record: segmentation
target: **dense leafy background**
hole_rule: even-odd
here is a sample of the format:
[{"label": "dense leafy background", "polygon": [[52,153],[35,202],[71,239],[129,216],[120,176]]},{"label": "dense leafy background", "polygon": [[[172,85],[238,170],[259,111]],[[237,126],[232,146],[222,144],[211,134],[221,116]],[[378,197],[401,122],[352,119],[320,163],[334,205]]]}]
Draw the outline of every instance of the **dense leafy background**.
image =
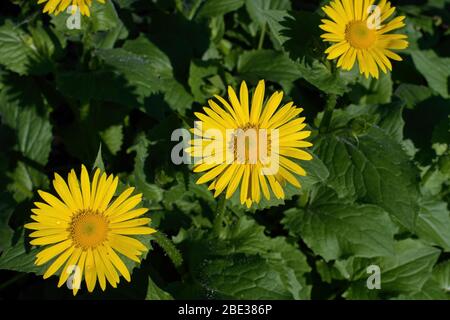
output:
[{"label": "dense leafy background", "polygon": [[[319,37],[320,5],[328,1],[249,0],[113,0],[103,6],[93,3],[92,18],[82,18],[82,30],[68,30],[65,25],[67,14],[51,17],[41,13],[36,0],[10,0],[3,3],[0,19],[0,181],[0,298],[72,298],[69,290],[56,288],[57,279],[41,280],[42,268],[33,267],[34,250],[24,240],[23,224],[28,220],[37,189],[50,189],[49,179],[55,171],[64,174],[83,163],[93,168],[100,146],[106,171],[119,174],[123,183],[135,185],[144,195],[155,226],[175,243],[181,254],[171,251],[169,241],[161,236],[155,238],[147,258],[134,270],[132,283],[122,282],[118,289],[89,295],[83,290],[76,298],[114,298],[153,299],[190,298],[311,299],[449,299],[450,281],[450,147],[450,57],[450,0],[395,1],[399,12],[407,16],[407,32],[411,45],[404,53],[404,62],[394,64],[394,71],[378,80],[360,78],[357,71],[337,72],[323,56],[324,46]],[[224,94],[227,83],[236,86],[244,79],[253,86],[261,78],[266,79],[270,90],[280,89],[304,109],[313,130],[315,160],[305,165],[310,175],[302,181],[304,189],[290,190],[287,202],[264,202],[255,210],[247,211],[230,201],[225,227],[219,236],[211,231],[216,203],[206,187],[195,185],[195,177],[186,165],[175,166],[170,160],[172,129],[192,126],[193,114],[214,94]],[[327,98],[336,94],[338,106],[328,131],[317,134]],[[366,267],[377,263],[382,269],[382,290],[366,290]]]}]

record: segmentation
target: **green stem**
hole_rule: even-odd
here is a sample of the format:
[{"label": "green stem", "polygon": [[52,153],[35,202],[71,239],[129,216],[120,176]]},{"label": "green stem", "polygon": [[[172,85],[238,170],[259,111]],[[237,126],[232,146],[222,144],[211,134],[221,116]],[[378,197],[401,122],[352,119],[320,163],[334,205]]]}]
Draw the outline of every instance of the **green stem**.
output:
[{"label": "green stem", "polygon": [[259,50],[263,48],[264,41],[266,30],[266,25],[265,23],[262,27],[257,49]]},{"label": "green stem", "polygon": [[303,193],[302,193],[299,198],[298,201],[298,206],[301,208],[305,208],[307,206],[309,199],[309,192],[307,191]]},{"label": "green stem", "polygon": [[213,233],[219,236],[220,236],[222,228],[223,228],[223,223],[226,205],[226,200],[225,195],[221,195],[218,200],[217,206],[216,209],[216,215],[214,219],[213,226]]},{"label": "green stem", "polygon": [[195,16],[200,6],[203,2],[202,0],[197,0],[197,1],[192,7],[189,13],[188,14],[188,20],[192,20]]},{"label": "green stem", "polygon": [[425,186],[431,177],[432,177],[434,172],[435,172],[436,166],[436,162],[429,167],[423,176],[421,183],[422,186]]},{"label": "green stem", "polygon": [[327,132],[330,126],[332,118],[333,112],[335,108],[337,101],[337,96],[334,94],[330,94],[327,99],[326,105],[322,120],[320,124],[319,131],[320,133],[324,133]]},{"label": "green stem", "polygon": [[159,231],[153,235],[154,239],[159,246],[163,249],[173,263],[176,268],[178,268],[182,265],[183,261],[183,258],[181,254],[170,239],[163,233]]}]

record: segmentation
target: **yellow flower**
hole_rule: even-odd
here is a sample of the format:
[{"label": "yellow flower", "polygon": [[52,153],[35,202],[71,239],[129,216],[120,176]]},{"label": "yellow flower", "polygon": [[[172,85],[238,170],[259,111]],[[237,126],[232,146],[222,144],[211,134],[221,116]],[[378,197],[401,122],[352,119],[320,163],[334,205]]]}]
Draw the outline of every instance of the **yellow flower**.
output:
[{"label": "yellow flower", "polygon": [[[72,13],[76,13],[76,9],[79,9],[82,15],[90,16],[90,7],[92,3],[92,0],[38,0],[38,4],[47,2],[43,10],[44,13],[48,12],[50,14],[54,14],[56,15],[66,10],[70,6],[72,6]],[[105,0],[96,0],[104,5]]]},{"label": "yellow flower", "polygon": [[335,43],[324,52],[328,54],[328,59],[333,60],[338,58],[337,66],[345,70],[351,70],[357,58],[359,66],[360,72],[365,74],[366,78],[370,75],[376,78],[380,77],[378,67],[385,73],[393,68],[389,59],[401,61],[401,57],[392,51],[404,49],[408,47],[407,36],[402,34],[389,34],[390,31],[401,28],[405,25],[404,21],[405,17],[401,16],[396,17],[387,22],[395,11],[395,7],[391,7],[390,2],[383,0],[379,1],[378,5],[374,5],[375,0],[333,0],[329,5],[322,8],[329,19],[323,19],[320,28],[327,32],[321,36],[325,41]]},{"label": "yellow flower", "polygon": [[35,264],[40,266],[54,259],[44,274],[45,279],[56,273],[64,265],[60,277],[58,287],[62,286],[73,272],[73,282],[68,281],[75,295],[79,289],[83,275],[89,292],[93,292],[97,279],[103,291],[106,287],[106,280],[115,288],[119,282],[119,274],[130,282],[130,273],[117,252],[130,259],[139,263],[141,254],[148,250],[142,243],[131,236],[136,235],[153,234],[155,230],[146,226],[151,220],[147,218],[137,218],[148,212],[146,208],[134,209],[142,200],[142,194],[131,196],[134,190],[133,186],[128,188],[112,201],[118,185],[118,178],[104,173],[97,169],[91,182],[86,167],[82,166],[80,182],[74,170],[68,175],[67,184],[60,175],[55,174],[53,185],[59,197],[43,191],[38,191],[40,196],[46,202],[36,202],[31,218],[35,221],[24,226],[34,231],[30,234],[31,240],[31,245],[46,246],[36,256]]},{"label": "yellow flower", "polygon": [[229,102],[219,96],[214,97],[222,104],[223,108],[212,100],[208,101],[209,107],[203,107],[204,113],[194,113],[199,120],[191,131],[196,135],[187,151],[194,156],[194,172],[204,172],[196,184],[211,182],[208,189],[215,190],[214,197],[224,192],[227,199],[231,197],[239,187],[240,202],[250,207],[254,203],[259,203],[263,195],[268,200],[273,196],[279,199],[285,199],[284,187],[289,183],[298,188],[302,187],[297,177],[306,175],[305,170],[299,165],[297,160],[311,160],[312,156],[302,149],[313,145],[309,142],[303,140],[310,135],[311,131],[302,131],[306,126],[304,117],[297,117],[303,110],[290,102],[280,107],[284,92],[276,92],[264,103],[265,84],[262,79],[258,84],[250,103],[246,82],[242,82],[238,98],[233,88],[228,87]]}]

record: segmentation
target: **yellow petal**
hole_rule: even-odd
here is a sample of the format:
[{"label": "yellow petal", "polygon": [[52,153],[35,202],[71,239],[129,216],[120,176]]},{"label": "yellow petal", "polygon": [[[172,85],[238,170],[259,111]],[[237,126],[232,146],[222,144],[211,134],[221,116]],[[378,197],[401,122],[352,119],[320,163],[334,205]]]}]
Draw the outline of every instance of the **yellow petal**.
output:
[{"label": "yellow petal", "polygon": [[42,237],[34,239],[31,241],[30,242],[31,245],[45,245],[57,243],[68,239],[69,235],[70,234],[66,231],[65,231],[58,234],[49,236]]},{"label": "yellow petal", "polygon": [[134,187],[129,187],[131,188],[128,188],[120,194],[112,204],[108,208],[105,212],[104,214],[107,215],[109,215],[126,200],[132,193],[134,191]]},{"label": "yellow petal", "polygon": [[134,218],[138,217],[148,212],[148,209],[146,208],[140,208],[138,209],[132,210],[120,215],[115,216],[110,219],[110,223],[116,223],[128,220]]},{"label": "yellow petal", "polygon": [[241,204],[244,204],[246,201],[248,197],[248,189],[249,183],[250,169],[248,165],[245,165],[244,173],[242,182],[241,186],[241,190],[240,197]]},{"label": "yellow petal", "polygon": [[52,259],[59,254],[67,249],[71,246],[72,246],[72,240],[67,240],[65,241],[57,244],[44,249],[37,254],[36,257],[36,265],[40,266],[44,264]]},{"label": "yellow petal", "polygon": [[250,116],[249,115],[249,98],[248,89],[245,81],[242,81],[240,89],[240,102],[242,107],[243,113],[244,123],[248,123],[249,121]]},{"label": "yellow petal", "polygon": [[148,223],[152,220],[148,218],[139,218],[141,219],[137,219],[129,220],[124,222],[118,223],[111,223],[110,226],[111,229],[117,229],[135,227],[144,225],[148,225]]},{"label": "yellow petal", "polygon": [[89,208],[90,206],[91,194],[90,185],[90,181],[88,173],[86,168],[83,164],[82,166],[81,177],[81,186],[83,201],[83,207],[85,208]]},{"label": "yellow petal", "polygon": [[239,165],[239,166],[235,174],[232,178],[228,186],[226,193],[226,199],[229,199],[234,193],[239,185],[240,182],[245,169],[245,165]]},{"label": "yellow petal", "polygon": [[79,209],[83,208],[83,201],[78,179],[74,170],[72,169],[68,176],[68,180],[70,191],[77,207]]},{"label": "yellow petal", "polygon": [[68,208],[69,208],[73,211],[75,211],[81,207],[77,206],[68,187],[66,183],[63,179],[59,174],[55,173],[55,178],[53,181],[53,185],[58,194]]},{"label": "yellow petal", "polygon": [[86,260],[87,254],[86,250],[81,253],[80,259],[78,263],[79,271],[79,275],[78,273],[76,277],[73,278],[72,288],[74,297],[76,295],[81,285],[81,282],[83,278],[83,274]]},{"label": "yellow petal", "polygon": [[106,250],[105,246],[100,246],[99,245],[98,250],[100,257],[101,258],[105,268],[105,275],[108,281],[114,289],[115,288],[116,288],[118,283],[120,282],[120,279],[118,274],[116,270],[111,262],[110,256]]},{"label": "yellow petal", "polygon": [[85,269],[85,281],[89,292],[93,292],[96,282],[97,278],[96,267],[93,254],[91,249],[88,249],[86,258]]},{"label": "yellow petal", "polygon": [[128,282],[132,281],[131,280],[131,277],[129,272],[127,268],[120,258],[119,257],[114,251],[111,247],[107,247],[107,251],[109,254],[108,256],[110,260],[117,269]]},{"label": "yellow petal", "polygon": [[127,235],[147,235],[155,233],[156,231],[155,229],[147,227],[132,227],[128,228],[123,228],[111,229],[111,233],[112,232],[116,234]]},{"label": "yellow petal", "polygon": [[[76,248],[73,252],[69,259],[67,261],[61,273],[59,281],[57,286],[60,287],[65,283],[71,274],[73,274],[74,279],[73,280],[76,284],[77,280],[79,283],[81,279],[76,279],[74,278],[79,277],[81,278],[82,274],[81,272],[80,274],[80,268],[77,264],[79,258],[80,258],[82,251],[80,248]],[[74,285],[74,283],[71,284]]]},{"label": "yellow petal", "polygon": [[302,168],[296,163],[284,157],[280,157],[280,164],[287,169],[294,172],[299,175],[304,176],[306,176],[306,173],[304,169]]},{"label": "yellow petal", "polygon": [[253,125],[257,123],[258,123],[261,111],[264,98],[265,85],[264,80],[260,80],[253,95],[252,99],[251,110],[250,119],[250,123]]},{"label": "yellow petal", "polygon": [[60,269],[60,268],[66,261],[70,256],[74,250],[74,247],[70,247],[70,248],[60,255],[45,272],[43,278],[46,279],[52,275]]},{"label": "yellow petal", "polygon": [[93,252],[94,261],[95,263],[97,276],[99,283],[100,286],[103,291],[105,291],[106,287],[105,266],[104,268],[103,262],[98,253],[98,251],[99,250],[95,249],[91,252]]}]

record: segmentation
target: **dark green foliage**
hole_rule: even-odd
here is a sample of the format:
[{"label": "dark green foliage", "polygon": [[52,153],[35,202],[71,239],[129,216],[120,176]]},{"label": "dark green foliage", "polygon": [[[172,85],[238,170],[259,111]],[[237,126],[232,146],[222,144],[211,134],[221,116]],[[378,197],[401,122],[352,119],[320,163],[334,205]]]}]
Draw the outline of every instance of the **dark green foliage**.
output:
[{"label": "dark green foliage", "polygon": [[[52,18],[42,12],[36,0],[10,2],[0,17],[0,224],[0,298],[73,298],[69,290],[56,288],[56,277],[42,281],[43,267],[33,266],[35,248],[31,248],[23,225],[28,222],[38,189],[50,190],[54,171],[64,175],[72,168],[79,172],[80,165],[102,168],[121,177],[121,188],[131,184],[144,195],[144,206],[149,208],[153,226],[162,232],[152,237],[151,249],[141,265],[127,264],[133,271],[131,284],[123,280],[118,288],[89,295],[83,288],[77,298],[190,299],[202,298],[231,299],[449,299],[450,204],[450,1],[429,0],[413,6],[411,1],[398,1],[397,10],[406,16],[410,47],[401,54],[405,61],[394,63],[392,72],[377,79],[364,79],[357,71],[343,72],[324,56],[325,45],[320,38],[321,4],[328,1],[250,0],[107,0],[104,6],[94,1],[90,18],[82,17],[80,30],[66,29],[66,12]],[[193,126],[194,115],[214,94],[225,95],[228,84],[236,87],[244,79],[252,89],[259,79],[266,79],[267,91],[284,90],[284,101],[292,100],[303,108],[312,132],[314,161],[302,164],[309,176],[300,179],[303,189],[286,188],[286,201],[265,200],[248,211],[234,198],[228,202],[221,234],[212,231],[217,201],[204,185],[196,185],[189,166],[172,164],[172,130]],[[337,106],[328,129],[318,132],[328,96],[337,97]],[[369,290],[366,285],[368,266],[375,264],[381,268],[381,290]],[[4,284],[11,276],[22,275],[21,281]]]}]

